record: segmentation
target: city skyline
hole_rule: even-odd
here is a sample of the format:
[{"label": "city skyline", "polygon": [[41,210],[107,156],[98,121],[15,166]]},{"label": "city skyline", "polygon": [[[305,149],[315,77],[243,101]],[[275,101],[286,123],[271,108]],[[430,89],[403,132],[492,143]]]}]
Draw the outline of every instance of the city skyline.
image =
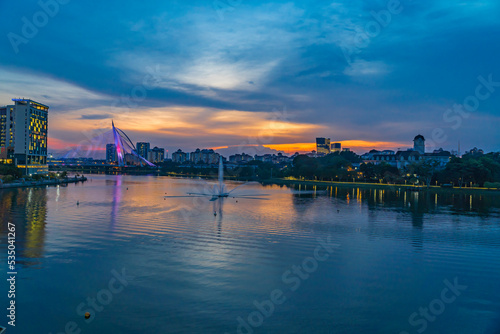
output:
[{"label": "city skyline", "polygon": [[[45,130],[41,143],[44,147],[44,160],[47,154],[54,156],[76,158],[75,157],[104,159],[108,162],[115,161],[120,165],[124,163],[127,151],[121,152],[124,144],[136,158],[129,157],[128,159],[136,160],[138,158],[151,166],[169,159],[168,150],[155,146],[151,148],[151,142],[136,142],[135,146],[126,134],[121,130],[115,127],[112,120],[112,143],[109,142],[111,138],[106,138],[105,134],[90,140],[92,146],[90,150],[84,147],[73,148],[66,152],[51,153],[47,151],[47,132],[48,106],[29,99],[13,98],[14,105],[8,105],[0,108],[3,113],[1,123],[2,136],[0,136],[2,151],[6,158],[14,159],[14,151],[7,153],[8,148],[13,150],[14,138],[11,128],[9,136],[7,129],[12,121],[12,117],[20,117],[20,112],[9,111],[20,103],[34,105],[35,109],[43,109],[45,113],[43,117]],[[235,154],[246,154],[250,152],[249,157],[254,157],[268,155],[276,153],[290,155],[305,154],[323,156],[330,153],[345,151],[351,151],[351,148],[342,147],[342,142],[333,142],[330,138],[316,137],[315,148],[308,151],[299,150],[291,151],[273,149],[268,146],[258,145],[244,145],[232,147],[228,146],[216,148],[203,148],[202,152],[209,150],[217,155],[230,157]],[[425,145],[418,149],[408,148],[408,144],[396,149],[387,149],[383,151],[403,152],[405,147],[408,150],[415,150],[422,154],[426,153]],[[436,145],[431,141],[430,153],[438,151]],[[449,150],[454,155],[460,156],[460,143],[457,150]],[[374,147],[365,148],[365,155],[369,152],[376,151]],[[198,146],[195,152],[187,153],[191,156],[201,151]],[[182,148],[171,153],[183,153]],[[415,139],[419,137],[424,141],[424,137],[419,134]],[[16,158],[16,165],[21,161]],[[310,147],[315,144],[305,144]],[[45,161],[40,160],[45,167]],[[8,146],[9,137],[11,142]],[[81,151],[86,152],[83,156]],[[33,139],[37,138],[36,133]],[[40,112],[35,112],[35,116]],[[443,151],[442,146],[439,151]],[[16,151],[20,150],[19,146]]]},{"label": "city skyline", "polygon": [[[408,133],[420,133],[430,139],[439,138],[437,146],[452,150],[460,142],[464,148],[480,147],[487,151],[499,151],[500,135],[494,125],[498,123],[500,66],[496,60],[498,46],[491,43],[488,36],[500,30],[496,15],[499,6],[498,2],[456,3],[442,0],[425,5],[407,1],[385,3],[376,1],[325,4],[270,2],[237,2],[232,6],[219,8],[211,2],[195,1],[181,4],[154,2],[149,4],[108,2],[101,4],[97,15],[94,5],[60,1],[56,7],[47,8],[36,1],[26,1],[26,7],[7,2],[0,3],[0,9],[9,14],[1,23],[6,33],[1,42],[0,101],[8,101],[14,96],[30,98],[51,105],[49,151],[60,150],[83,143],[112,119],[138,141],[148,141],[174,152],[178,147],[195,148],[202,142],[210,148],[260,143],[269,148],[286,152],[309,151],[314,147],[313,137],[326,136],[359,153],[369,148],[394,149],[407,147]],[[93,12],[91,28],[82,14]],[[44,15],[49,19],[43,24],[32,19]],[[260,29],[252,23],[258,17]],[[425,21],[425,28],[415,23]],[[91,39],[78,38],[83,33]]]}]

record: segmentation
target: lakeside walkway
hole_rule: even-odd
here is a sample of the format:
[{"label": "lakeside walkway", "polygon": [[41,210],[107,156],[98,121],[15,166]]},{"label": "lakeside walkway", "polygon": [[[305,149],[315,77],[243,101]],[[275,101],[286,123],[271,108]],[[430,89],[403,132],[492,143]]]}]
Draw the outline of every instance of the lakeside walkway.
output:
[{"label": "lakeside walkway", "polygon": [[[500,189],[495,188],[473,187],[446,187],[431,185],[428,187],[424,185],[416,186],[409,184],[391,184],[379,183],[357,182],[328,181],[310,180],[303,180],[292,178],[282,178],[262,179],[262,180],[225,176],[224,179],[236,181],[250,181],[259,182],[263,184],[282,184],[280,185],[300,184],[308,186],[323,186],[327,187],[332,186],[348,187],[369,188],[395,190],[424,191],[428,191],[444,193],[447,192],[462,193],[485,194],[500,195]],[[213,179],[217,177],[214,175],[194,175],[169,172],[171,173],[159,174],[163,176],[182,177],[192,178]]]},{"label": "lakeside walkway", "polygon": [[25,187],[34,187],[52,185],[66,185],[70,183],[84,182],[87,181],[87,177],[82,176],[80,177],[69,178],[63,179],[53,179],[49,180],[31,181],[14,182],[10,183],[4,183],[0,184],[0,189],[5,189]]},{"label": "lakeside walkway", "polygon": [[303,180],[287,178],[278,178],[274,179],[260,181],[266,184],[299,184],[315,186],[335,186],[352,187],[367,188],[390,189],[396,189],[416,191],[424,191],[447,192],[453,191],[454,192],[464,192],[483,193],[500,195],[500,189],[477,187],[457,187],[425,186],[417,186],[405,184],[391,184],[377,183],[355,182],[326,181],[310,180]]}]

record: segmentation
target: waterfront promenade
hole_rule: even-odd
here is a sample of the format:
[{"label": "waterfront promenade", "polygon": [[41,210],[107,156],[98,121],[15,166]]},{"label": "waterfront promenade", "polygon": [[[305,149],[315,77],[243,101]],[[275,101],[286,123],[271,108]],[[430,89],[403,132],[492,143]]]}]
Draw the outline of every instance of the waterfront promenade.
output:
[{"label": "waterfront promenade", "polygon": [[48,180],[30,181],[26,181],[7,183],[0,183],[0,189],[30,187],[34,187],[52,185],[66,185],[70,183],[84,182],[88,179],[84,176],[79,177],[75,176],[75,177],[63,179],[52,179]]}]

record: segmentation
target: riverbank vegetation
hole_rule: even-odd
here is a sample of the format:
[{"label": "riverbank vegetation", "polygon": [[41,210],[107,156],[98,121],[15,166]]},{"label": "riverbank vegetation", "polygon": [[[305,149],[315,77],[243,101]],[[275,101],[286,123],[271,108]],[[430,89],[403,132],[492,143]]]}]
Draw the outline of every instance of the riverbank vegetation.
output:
[{"label": "riverbank vegetation", "polygon": [[63,180],[63,179],[67,178],[67,172],[65,171],[58,173],[51,172],[47,175],[36,174],[29,177],[22,175],[22,171],[13,164],[0,164],[0,177],[1,183],[13,183],[21,181],[37,181],[51,179]]},{"label": "riverbank vegetation", "polygon": [[[454,187],[475,187],[500,188],[500,153],[481,154],[483,153],[466,154],[462,157],[453,157],[445,166],[433,160],[426,160],[413,163],[399,169],[393,165],[383,162],[378,164],[368,163],[363,163],[361,158],[353,152],[337,152],[322,157],[316,158],[305,155],[299,155],[294,158],[292,163],[277,164],[267,163],[260,161],[251,161],[245,164],[241,164],[234,168],[226,168],[225,175],[227,177],[244,180],[264,180],[272,178],[292,178],[298,180],[341,182],[355,182],[385,184],[401,184],[427,186],[436,185]],[[166,162],[161,169],[161,173],[196,176],[217,176],[217,167],[201,165],[181,165],[171,162]]]}]

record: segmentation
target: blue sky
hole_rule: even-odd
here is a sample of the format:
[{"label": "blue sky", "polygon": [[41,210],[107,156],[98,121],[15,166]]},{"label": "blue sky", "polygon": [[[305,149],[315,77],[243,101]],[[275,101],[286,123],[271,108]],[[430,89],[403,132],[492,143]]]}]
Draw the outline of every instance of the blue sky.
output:
[{"label": "blue sky", "polygon": [[[29,0],[21,2],[1,2],[0,77],[0,104],[8,104],[12,97],[28,97],[50,105],[49,145],[55,150],[85,142],[98,129],[105,129],[112,119],[136,141],[145,140],[169,149],[231,146],[245,143],[266,145],[273,148],[291,147],[308,148],[316,136],[324,136],[351,146],[361,154],[367,147],[394,148],[409,146],[415,134],[422,133],[432,146],[456,149],[459,139],[464,150],[477,146],[489,151],[499,151],[500,87],[484,88],[478,91],[490,94],[468,113],[446,112],[456,104],[473,103],[480,77],[500,82],[499,44],[500,28],[500,6],[497,1],[317,1],[278,1],[268,2],[239,0],[201,1],[107,1],[99,3],[72,0],[49,8],[54,11],[44,16],[39,2]],[[39,24],[36,33],[26,36],[26,21]],[[432,137],[440,139],[432,145]]]}]

